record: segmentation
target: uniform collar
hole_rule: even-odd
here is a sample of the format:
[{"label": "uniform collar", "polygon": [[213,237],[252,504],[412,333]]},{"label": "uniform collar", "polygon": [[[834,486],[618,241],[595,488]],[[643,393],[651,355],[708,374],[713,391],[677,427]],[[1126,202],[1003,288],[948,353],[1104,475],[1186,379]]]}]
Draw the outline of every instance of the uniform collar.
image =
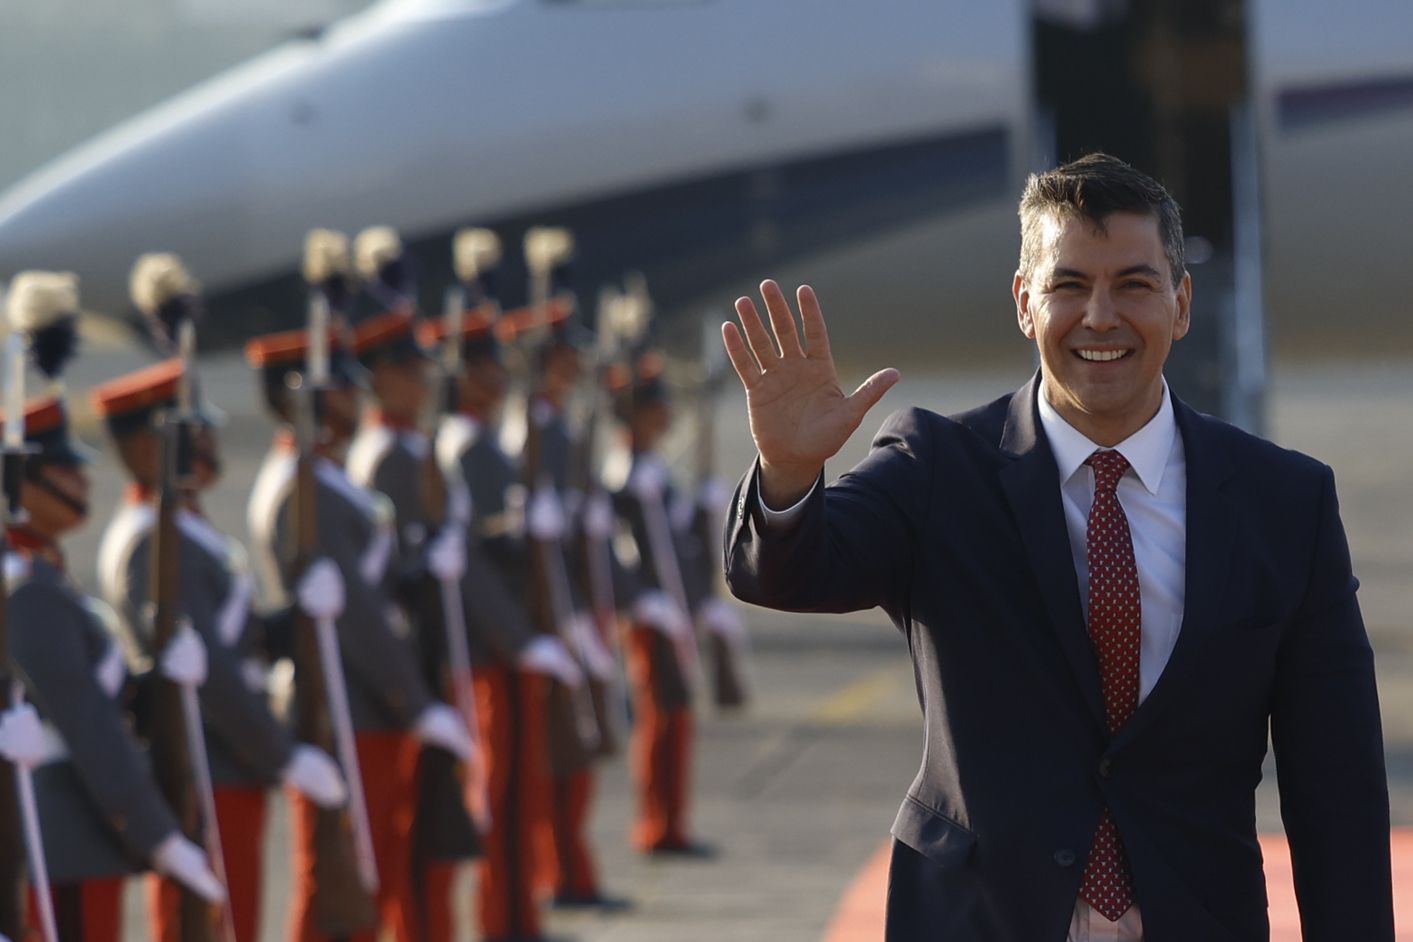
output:
[{"label": "uniform collar", "polygon": [[11,550],[25,556],[35,556],[45,559],[63,571],[65,562],[62,551],[58,545],[45,539],[24,527],[6,527],[6,533]]},{"label": "uniform collar", "polygon": [[[1122,453],[1149,494],[1157,495],[1178,433],[1170,392],[1164,377],[1159,411],[1145,425],[1112,449]],[[1068,482],[1095,450],[1106,450],[1093,442],[1067,422],[1050,403],[1045,393],[1045,382],[1043,377],[1035,394],[1040,421],[1052,450],[1062,484]]]}]

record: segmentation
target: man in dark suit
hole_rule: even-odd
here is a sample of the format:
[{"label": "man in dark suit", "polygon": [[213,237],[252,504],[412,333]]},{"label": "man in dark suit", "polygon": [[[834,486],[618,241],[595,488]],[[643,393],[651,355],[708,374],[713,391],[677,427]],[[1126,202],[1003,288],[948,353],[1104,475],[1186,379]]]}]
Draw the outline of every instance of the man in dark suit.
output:
[{"label": "man in dark suit", "polygon": [[744,385],[759,459],[739,487],[726,533],[726,578],[740,599],[788,611],[842,612],[881,606],[909,640],[926,730],[923,762],[893,827],[888,940],[1246,942],[1270,935],[1253,803],[1270,730],[1306,942],[1393,940],[1387,789],[1373,664],[1329,468],[1193,411],[1169,393],[1162,372],[1171,344],[1187,332],[1191,291],[1177,206],[1161,185],[1115,158],[1093,155],[1030,179],[1020,205],[1022,249],[1013,289],[1020,329],[1038,347],[1041,369],[1019,392],[955,417],[910,408],[888,418],[863,463],[824,488],[823,467],[898,376],[882,370],[847,397],[839,388],[819,303],[808,286],[799,290],[803,345],[788,303],[772,281],[761,286],[774,337],[748,298],[737,302],[741,323],[723,326],[725,346]]}]

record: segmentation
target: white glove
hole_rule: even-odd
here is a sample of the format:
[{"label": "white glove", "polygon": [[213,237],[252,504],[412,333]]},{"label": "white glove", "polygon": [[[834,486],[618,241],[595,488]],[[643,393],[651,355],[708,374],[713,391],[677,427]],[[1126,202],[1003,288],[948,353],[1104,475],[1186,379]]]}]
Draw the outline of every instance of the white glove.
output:
[{"label": "white glove", "polygon": [[464,762],[470,759],[473,746],[464,721],[454,709],[443,703],[435,703],[425,709],[416,719],[413,732],[423,743],[443,748]]},{"label": "white glove", "polygon": [[576,612],[570,619],[565,633],[581,658],[588,673],[600,681],[608,681],[613,677],[616,667],[616,662],[613,655],[605,644],[591,615],[585,612]]},{"label": "white glove", "polygon": [[33,706],[27,703],[22,703],[0,713],[0,755],[13,764],[25,768],[33,768],[47,759],[48,745],[41,722]]},{"label": "white glove", "polygon": [[696,614],[696,621],[703,629],[719,636],[730,643],[738,645],[747,642],[747,633],[745,625],[736,608],[720,597],[714,597],[709,599],[700,606]]},{"label": "white glove", "polygon": [[206,646],[187,619],[183,619],[179,628],[168,643],[159,660],[160,670],[163,676],[177,684],[188,687],[200,687],[206,680],[208,670]]},{"label": "white glove", "polygon": [[644,457],[639,460],[627,483],[627,487],[630,492],[641,499],[656,499],[661,497],[669,480],[667,468],[661,461],[651,457]]},{"label": "white glove", "polygon": [[296,744],[288,762],[280,774],[282,781],[300,792],[321,808],[331,809],[343,806],[348,800],[347,786],[338,766],[331,757],[322,750],[310,744]]},{"label": "white glove", "polygon": [[458,526],[445,526],[441,530],[428,547],[427,558],[428,571],[440,582],[457,582],[464,576],[466,569],[466,554],[465,535]]},{"label": "white glove", "polygon": [[690,620],[677,604],[662,590],[649,590],[639,595],[634,604],[633,616],[636,621],[643,623],[675,639],[686,637],[691,631]]},{"label": "white glove", "polygon": [[586,534],[594,540],[605,541],[613,537],[615,520],[611,500],[605,492],[597,491],[587,498],[583,512],[583,527]]},{"label": "white glove", "polygon": [[225,890],[211,869],[206,854],[196,845],[177,832],[173,832],[158,845],[152,856],[152,866],[158,872],[178,881],[210,903],[217,904],[224,902],[226,898]]},{"label": "white glove", "polygon": [[299,607],[307,615],[314,619],[335,618],[342,614],[345,604],[344,582],[337,564],[327,558],[319,558],[311,563],[299,580],[296,594]]},{"label": "white glove", "polygon": [[583,672],[564,646],[558,639],[548,635],[542,635],[533,639],[520,653],[518,660],[519,666],[525,670],[554,678],[568,687],[576,688],[583,683]]},{"label": "white glove", "polygon": [[564,511],[557,493],[552,486],[542,486],[535,487],[526,510],[526,528],[529,535],[539,541],[556,541],[563,537],[566,526]]}]

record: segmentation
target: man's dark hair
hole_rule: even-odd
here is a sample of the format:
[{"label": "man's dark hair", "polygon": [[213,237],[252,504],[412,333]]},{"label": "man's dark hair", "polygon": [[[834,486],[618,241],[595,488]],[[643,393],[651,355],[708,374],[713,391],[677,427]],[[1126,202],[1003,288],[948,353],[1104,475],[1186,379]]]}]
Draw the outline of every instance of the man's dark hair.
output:
[{"label": "man's dark hair", "polygon": [[1019,266],[1022,277],[1029,281],[1043,249],[1043,221],[1047,216],[1081,218],[1089,221],[1097,231],[1104,232],[1106,219],[1113,213],[1122,212],[1151,216],[1156,219],[1174,286],[1179,285],[1185,272],[1184,245],[1180,209],[1168,191],[1156,180],[1119,159],[1103,153],[1094,153],[1040,174],[1030,174],[1019,204],[1019,213],[1022,239]]}]

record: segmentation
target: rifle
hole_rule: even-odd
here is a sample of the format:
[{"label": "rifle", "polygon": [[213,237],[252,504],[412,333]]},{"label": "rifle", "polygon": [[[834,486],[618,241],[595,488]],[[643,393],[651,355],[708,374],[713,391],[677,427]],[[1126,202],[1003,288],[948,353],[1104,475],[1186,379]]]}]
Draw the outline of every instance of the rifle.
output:
[{"label": "rifle", "polygon": [[608,367],[617,357],[621,341],[636,334],[639,326],[631,320],[635,308],[628,298],[607,287],[600,291],[596,316],[596,341],[585,372],[589,378],[588,404],[573,465],[573,485],[583,497],[576,545],[579,581],[589,599],[596,628],[604,645],[614,654],[615,674],[609,683],[596,683],[593,689],[600,718],[601,753],[608,756],[617,752],[620,733],[631,725],[630,706],[622,648],[616,633],[618,606],[614,581],[611,541],[614,515],[611,497],[595,470],[600,426],[610,405],[605,386]]},{"label": "rifle", "polygon": [[[491,827],[488,775],[479,735],[479,726],[461,583],[455,579],[438,580],[447,676],[441,680],[466,727],[472,744],[472,758],[451,771],[453,780],[461,781],[463,795],[477,831],[483,836]],[[423,481],[419,490],[426,520],[441,521],[442,527],[460,527],[464,531],[469,524],[466,502],[449,499],[447,482],[439,464],[435,446],[436,430],[443,416],[455,414],[457,407],[457,381],[461,371],[462,327],[465,310],[465,291],[459,284],[448,288],[445,301],[445,321],[448,331],[440,355],[441,387],[423,468]],[[451,756],[438,750],[422,756],[423,763],[454,762]],[[422,801],[436,800],[427,792],[436,770],[424,768]]]},{"label": "rifle", "polygon": [[[725,486],[716,473],[715,424],[717,399],[726,373],[725,355],[718,329],[719,317],[710,314],[703,321],[701,355],[702,375],[698,390],[695,443],[698,497],[694,525],[705,551],[701,559],[703,585],[715,588],[720,570],[718,555],[708,550],[719,542],[724,522],[719,508],[723,505],[718,496]],[[746,651],[715,632],[708,635],[714,701],[719,709],[744,707],[749,698],[745,672]],[[729,490],[724,499],[729,502]]]},{"label": "rifle", "polygon": [[[669,515],[660,494],[655,497],[643,496],[639,499],[648,545],[648,555],[661,588],[690,622],[692,611]],[[646,279],[641,273],[633,272],[626,277],[622,312],[624,347],[629,352],[644,349],[650,330],[654,311]],[[683,684],[689,689],[699,669],[699,661],[695,633],[689,632],[672,644]],[[637,365],[629,361],[630,375]]]},{"label": "rifle", "polygon": [[[184,836],[206,849],[218,879],[226,885],[201,715],[195,688],[173,682],[157,672],[153,675],[152,757],[159,789],[175,813]],[[150,595],[153,651],[160,656],[185,622],[180,610],[180,575],[181,542],[176,516],[183,497],[192,491],[192,428],[191,375],[195,328],[189,319],[181,321],[178,333],[178,345],[183,365],[176,410],[159,417],[161,459],[156,521],[153,533]],[[179,897],[177,916],[178,933],[185,942],[207,942],[222,933],[228,942],[235,942],[229,906],[215,907],[185,886],[176,886]]]},{"label": "rifle", "polygon": [[[349,787],[350,802],[338,809],[315,809],[314,920],[321,930],[333,938],[346,938],[377,923],[374,899],[378,882],[334,623],[326,619],[313,620],[301,612],[296,615],[294,661],[297,696],[296,732],[299,738],[338,758]],[[291,393],[301,393],[296,423],[297,461],[292,499],[294,571],[296,580],[318,556],[315,464],[322,394],[329,377],[329,310],[327,300],[315,289],[310,300],[308,359],[304,376],[290,376]]]},{"label": "rifle", "polygon": [[[32,777],[29,768],[0,760],[0,882],[0,933],[18,941],[25,936],[25,863],[27,858],[42,938],[47,942],[59,942]],[[0,529],[0,562],[9,554],[8,528],[22,522],[21,493],[26,449],[24,443],[24,412],[25,340],[19,332],[10,333],[6,349],[5,421],[0,486],[3,491],[3,525]],[[8,640],[8,581],[0,572],[0,694],[6,693],[9,706],[19,706],[24,701],[24,687],[11,663]]]},{"label": "rifle", "polygon": [[[548,340],[555,278],[572,253],[572,239],[566,230],[532,229],[525,236],[526,255],[531,277],[529,296],[533,322],[525,344],[526,380],[526,433],[523,468],[527,507],[542,493],[558,500],[552,477],[543,465],[541,428],[534,415],[533,396],[539,385],[540,349]],[[585,682],[572,689],[557,681],[551,683],[548,700],[551,765],[558,771],[572,771],[587,765],[601,745],[598,715],[586,675]],[[586,659],[576,640],[562,634],[573,611],[572,591],[565,562],[562,538],[539,539],[527,528],[526,537],[530,547],[531,585],[537,604],[533,606],[543,632],[560,638],[582,667]],[[572,295],[561,291],[562,299],[572,305]]]}]

